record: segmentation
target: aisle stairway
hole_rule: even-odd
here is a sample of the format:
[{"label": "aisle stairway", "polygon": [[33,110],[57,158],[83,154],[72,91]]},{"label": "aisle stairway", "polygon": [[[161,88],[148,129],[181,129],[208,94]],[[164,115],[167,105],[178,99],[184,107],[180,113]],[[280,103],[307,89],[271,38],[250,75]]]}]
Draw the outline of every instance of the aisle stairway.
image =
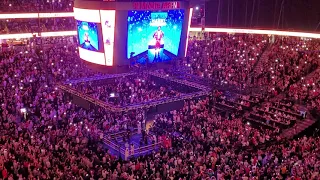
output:
[{"label": "aisle stairway", "polygon": [[268,61],[268,57],[270,53],[271,47],[271,45],[269,45],[263,53],[260,58],[253,70],[254,71],[256,71],[258,75],[259,74],[263,71],[260,70],[262,70],[265,63],[266,62]]},{"label": "aisle stairway", "polygon": [[246,82],[246,84],[250,84],[251,80],[251,76],[252,77],[259,75],[262,71],[260,70],[262,70],[265,63],[266,62],[268,61],[268,56],[271,49],[271,45],[269,44],[263,52],[261,56],[254,65],[253,69],[250,71],[252,72],[250,72],[248,77],[249,77]]},{"label": "aisle stairway", "polygon": [[315,123],[315,121],[311,119],[305,119],[301,120],[297,120],[296,125],[295,127],[292,127],[284,130],[281,134],[282,138],[286,138],[288,139],[292,138],[296,135],[297,135]]},{"label": "aisle stairway", "polygon": [[[320,72],[320,67],[318,67],[318,68],[304,77],[304,80],[307,81],[312,78],[316,76],[318,76],[318,72]],[[270,99],[269,101],[273,101],[271,102],[277,101],[281,99],[285,98],[285,92],[281,92],[283,93],[280,93],[276,96]],[[302,81],[302,77],[301,79],[294,83],[294,84],[298,84]]]},{"label": "aisle stairway", "polygon": [[[318,72],[320,72],[320,67],[318,67],[318,68],[307,75],[305,76],[303,80],[308,81],[310,79],[316,77],[314,76],[318,76]],[[302,77],[301,79],[294,83],[296,84],[300,83],[302,81]]]},{"label": "aisle stairway", "polygon": [[[271,49],[271,45],[268,45],[264,51],[263,52],[261,56],[257,61],[250,73],[249,77],[254,76],[261,73],[262,65],[263,67],[264,63],[268,61],[268,56]],[[247,85],[250,80],[250,78],[248,78]]]}]

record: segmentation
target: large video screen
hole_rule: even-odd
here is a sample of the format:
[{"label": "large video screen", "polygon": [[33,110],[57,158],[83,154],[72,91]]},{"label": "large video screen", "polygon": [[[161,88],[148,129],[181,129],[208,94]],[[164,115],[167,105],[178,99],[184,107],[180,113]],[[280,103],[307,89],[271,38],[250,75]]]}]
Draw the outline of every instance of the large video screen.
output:
[{"label": "large video screen", "polygon": [[178,55],[181,36],[184,18],[184,10],[177,10],[155,11],[128,11],[128,30],[127,53],[127,59],[131,58],[136,57],[136,61],[140,63],[144,63],[148,60],[150,63],[155,62],[160,62],[167,61]]},{"label": "large video screen", "polygon": [[84,49],[86,49],[92,51],[100,51],[99,43],[99,39],[98,28],[97,23],[82,21],[77,20],[78,37],[79,41],[79,46]]}]

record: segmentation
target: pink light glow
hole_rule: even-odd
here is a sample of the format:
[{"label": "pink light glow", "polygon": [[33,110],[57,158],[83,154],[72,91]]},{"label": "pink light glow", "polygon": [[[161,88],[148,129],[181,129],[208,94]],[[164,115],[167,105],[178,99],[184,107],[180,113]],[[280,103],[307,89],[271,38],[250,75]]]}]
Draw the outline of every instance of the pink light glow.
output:
[{"label": "pink light glow", "polygon": [[32,35],[36,35],[36,37],[46,37],[63,36],[70,36],[75,35],[78,33],[75,31],[60,31],[58,32],[45,32],[41,33],[41,36],[37,35],[39,34],[29,33],[12,34],[2,34],[0,35],[0,39],[13,39],[30,38],[34,36]]},{"label": "pink light glow", "polygon": [[[268,30],[249,29],[241,29],[223,28],[205,28],[204,32],[217,32],[236,33],[240,33],[259,34],[275,35],[284,36],[292,36],[299,37],[316,38],[320,38],[320,34],[314,33],[297,32],[287,31]],[[193,31],[197,32],[201,31],[201,28],[190,28],[190,31]]]},{"label": "pink light glow", "polygon": [[23,19],[32,18],[48,18],[65,17],[73,17],[74,15],[74,13],[73,12],[69,12],[67,13],[24,13],[8,14],[0,14],[0,19],[13,19],[18,18],[20,19],[25,18]]},{"label": "pink light glow", "polygon": [[38,13],[18,13],[16,14],[0,14],[0,19],[7,19],[22,18],[38,18]]},{"label": "pink light glow", "polygon": [[186,57],[187,53],[188,45],[189,32],[191,31],[189,31],[191,23],[192,14],[193,12],[193,8],[190,8],[189,12],[188,27],[187,33],[186,44],[185,52],[184,56]]},{"label": "pink light glow", "polygon": [[68,36],[77,35],[77,32],[75,31],[61,31],[57,32],[43,32],[41,33],[41,37],[48,37],[63,36]]}]

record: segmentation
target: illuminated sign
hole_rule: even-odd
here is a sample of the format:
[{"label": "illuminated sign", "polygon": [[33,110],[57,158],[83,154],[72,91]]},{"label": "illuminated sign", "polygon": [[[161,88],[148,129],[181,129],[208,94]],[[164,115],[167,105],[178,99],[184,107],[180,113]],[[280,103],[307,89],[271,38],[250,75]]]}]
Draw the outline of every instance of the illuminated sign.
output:
[{"label": "illuminated sign", "polygon": [[174,1],[176,2],[133,2],[133,9],[136,10],[163,10],[176,9],[180,9],[180,2]]},{"label": "illuminated sign", "polygon": [[72,12],[68,13],[39,13],[39,17],[42,18],[49,18],[64,17],[73,17],[74,15],[74,13]]},{"label": "illuminated sign", "polygon": [[106,64],[107,66],[111,66],[113,65],[114,47],[114,42],[115,24],[115,10],[102,10],[100,11],[101,19],[102,31],[103,36],[103,40],[105,55]]}]

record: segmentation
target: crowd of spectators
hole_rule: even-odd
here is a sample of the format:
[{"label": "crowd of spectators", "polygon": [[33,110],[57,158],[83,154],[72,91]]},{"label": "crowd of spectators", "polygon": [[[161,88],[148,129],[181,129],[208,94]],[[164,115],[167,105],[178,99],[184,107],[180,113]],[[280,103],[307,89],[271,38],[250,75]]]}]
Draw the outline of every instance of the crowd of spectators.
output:
[{"label": "crowd of spectators", "polygon": [[[288,141],[281,140],[279,129],[270,130],[253,126],[245,120],[245,113],[241,111],[235,111],[230,114],[217,113],[214,108],[216,102],[223,97],[221,92],[215,90],[208,96],[198,100],[186,100],[182,109],[156,115],[155,121],[150,131],[155,134],[157,141],[161,141],[163,136],[172,140],[170,144],[162,147],[158,151],[125,161],[111,153],[101,142],[105,133],[135,127],[140,118],[137,111],[122,113],[109,112],[99,108],[84,109],[72,103],[67,95],[57,88],[57,84],[70,79],[75,79],[97,75],[94,71],[81,62],[78,56],[75,38],[59,38],[42,39],[38,44],[39,39],[31,40],[29,45],[17,51],[9,49],[0,53],[0,101],[1,105],[0,128],[1,133],[0,144],[0,178],[9,180],[16,179],[115,179],[157,179],[292,179],[306,179],[315,180],[319,179],[320,164],[319,155],[320,141],[319,137],[305,137]],[[239,86],[248,80],[247,74],[252,71],[253,64],[246,61],[256,61],[269,41],[266,36],[241,35],[239,36],[225,36],[219,40],[210,41],[214,46],[208,51],[209,45],[193,41],[189,53],[190,66],[193,74],[199,75],[198,64],[205,73],[204,77],[213,78]],[[128,101],[130,96],[149,96],[153,93],[152,98],[176,96],[177,92],[170,90],[170,87],[154,85],[149,76],[145,75],[131,78],[121,78],[110,84],[103,87],[89,85],[81,90],[99,95],[104,93],[108,101],[112,92],[121,94],[120,99],[124,103],[140,102],[144,98]],[[239,65],[232,59],[238,55],[231,52],[239,52]],[[247,102],[241,100],[236,102],[250,106]],[[215,53],[212,57],[205,55],[210,52]],[[196,56],[197,52],[205,56]],[[211,66],[205,71],[205,65]],[[198,45],[204,48],[196,49]],[[259,103],[258,99],[253,103]],[[205,62],[211,58],[210,62]]]},{"label": "crowd of spectators", "polygon": [[[73,17],[62,17],[58,18],[45,18],[37,19],[39,18],[27,19],[2,19],[0,22],[0,34],[26,33],[35,33],[53,31],[66,31],[75,30],[75,23]],[[74,0],[2,0],[0,3],[0,13],[4,14],[9,13],[41,13],[73,12]]]},{"label": "crowd of spectators", "polygon": [[307,75],[318,68],[319,64],[319,53],[320,41],[315,39],[314,40],[306,38],[290,37],[276,37],[275,42],[270,45],[271,46],[268,52],[268,56],[267,60],[262,62],[261,68],[258,72],[253,78],[253,85],[266,85],[269,89],[273,90],[275,94],[277,94],[288,89],[289,86],[294,84]]},{"label": "crowd of spectators", "polygon": [[[299,80],[318,68],[319,64],[319,53],[320,41],[316,39],[303,38],[297,37],[270,36],[264,35],[232,34],[215,34],[200,40],[191,36],[188,51],[189,54],[188,59],[184,64],[190,73],[202,77],[211,79],[217,83],[228,85],[234,85],[239,88],[250,87],[264,87],[274,95],[278,95],[280,92],[285,91],[292,85],[296,84]],[[256,63],[265,51],[267,57],[260,61],[260,65],[256,67]]]},{"label": "crowd of spectators", "polygon": [[229,84],[234,85],[239,88],[244,88],[248,80],[250,74],[253,70],[255,64],[262,54],[267,46],[269,41],[269,37],[265,35],[236,34],[234,35],[228,34],[218,34],[205,40],[198,40],[193,37],[188,46],[189,57],[184,66],[191,67],[191,73],[206,78],[210,78],[221,84]]},{"label": "crowd of spectators", "polygon": [[313,110],[317,112],[319,112],[320,108],[320,93],[319,95],[320,89],[320,83],[319,79],[320,73],[319,69],[315,71],[307,77],[302,77],[300,81],[297,83],[292,85],[288,88],[288,92],[287,97],[295,101],[296,102],[303,103],[307,104],[308,108]]},{"label": "crowd of spectators", "polygon": [[12,19],[4,20],[0,21],[0,32],[1,32],[5,34],[24,33],[35,33],[42,32],[63,31],[70,31],[75,30],[76,25],[73,17],[65,17],[63,18],[52,18],[30,19]]},{"label": "crowd of spectators", "polygon": [[[81,63],[76,50],[76,45],[69,40],[66,47],[59,44],[55,44],[56,41],[66,41],[66,38],[49,38],[43,40],[48,44],[52,45],[45,49],[35,49],[39,46],[29,47],[25,47],[24,52],[8,51],[2,52],[0,56],[1,62],[0,66],[1,82],[0,91],[1,115],[0,128],[1,134],[0,147],[1,151],[0,166],[1,171],[0,176],[3,179],[40,179],[85,177],[91,174],[90,169],[82,170],[88,165],[91,160],[98,157],[105,160],[111,157],[97,142],[103,137],[103,130],[107,131],[110,129],[123,129],[123,126],[129,126],[131,118],[136,118],[135,112],[130,112],[125,115],[121,114],[107,112],[101,109],[95,109],[89,111],[76,106],[57,88],[56,83],[70,79],[85,77],[96,74]],[[95,171],[101,173],[102,165]],[[119,123],[124,118],[128,120],[124,123]]]},{"label": "crowd of spectators", "polygon": [[[309,138],[305,137],[296,141],[288,142],[269,146],[266,150],[246,151],[246,147],[251,146],[256,147],[260,144],[269,142],[273,138],[278,138],[279,131],[261,130],[254,129],[248,124],[242,123],[242,115],[233,114],[230,119],[225,119],[214,112],[210,111],[210,100],[206,99],[198,102],[191,101],[186,103],[185,107],[180,111],[173,111],[166,116],[160,115],[155,126],[157,132],[162,132],[162,134],[170,134],[173,136],[172,145],[172,152],[162,152],[160,162],[164,162],[168,166],[160,168],[158,175],[165,174],[165,176],[174,177],[202,179],[208,178],[217,179],[294,179],[298,178],[305,179],[315,179],[319,178],[319,157],[317,153],[319,150],[319,138]],[[175,137],[177,133],[183,136]]]},{"label": "crowd of spectators", "polygon": [[300,112],[290,101],[287,103],[286,103],[282,101],[274,103],[268,102],[267,102],[262,105],[262,107],[257,107],[253,109],[252,116],[254,116],[259,119],[261,119],[266,123],[264,124],[270,125],[274,127],[280,126],[281,127],[287,127],[292,126],[299,120],[303,119],[305,117]]},{"label": "crowd of spectators", "polygon": [[164,85],[166,84],[160,85],[153,80],[151,75],[147,74],[143,74],[135,76],[128,76],[120,78],[114,79],[110,82],[104,83],[103,84],[97,83],[83,83],[76,85],[76,89],[84,93],[92,96],[105,102],[110,103],[117,106],[125,106],[125,105],[141,103],[150,101],[155,100],[159,100],[172,97],[177,97],[180,93],[169,85],[170,84]]},{"label": "crowd of spectators", "polygon": [[320,52],[319,54],[320,46],[320,42],[316,40],[308,39],[304,39],[304,42],[300,42],[300,44],[297,44],[298,50],[303,56],[302,59],[302,64],[310,64],[304,72],[296,80],[297,83],[290,83],[287,88],[288,92],[286,95],[287,98],[291,99],[296,102],[307,104],[309,108],[314,110],[319,111],[320,100],[319,96],[320,88],[319,74],[320,76],[319,66]]},{"label": "crowd of spectators", "polygon": [[72,12],[73,10],[74,0],[1,0],[0,3],[0,13],[28,13],[47,12]]}]

